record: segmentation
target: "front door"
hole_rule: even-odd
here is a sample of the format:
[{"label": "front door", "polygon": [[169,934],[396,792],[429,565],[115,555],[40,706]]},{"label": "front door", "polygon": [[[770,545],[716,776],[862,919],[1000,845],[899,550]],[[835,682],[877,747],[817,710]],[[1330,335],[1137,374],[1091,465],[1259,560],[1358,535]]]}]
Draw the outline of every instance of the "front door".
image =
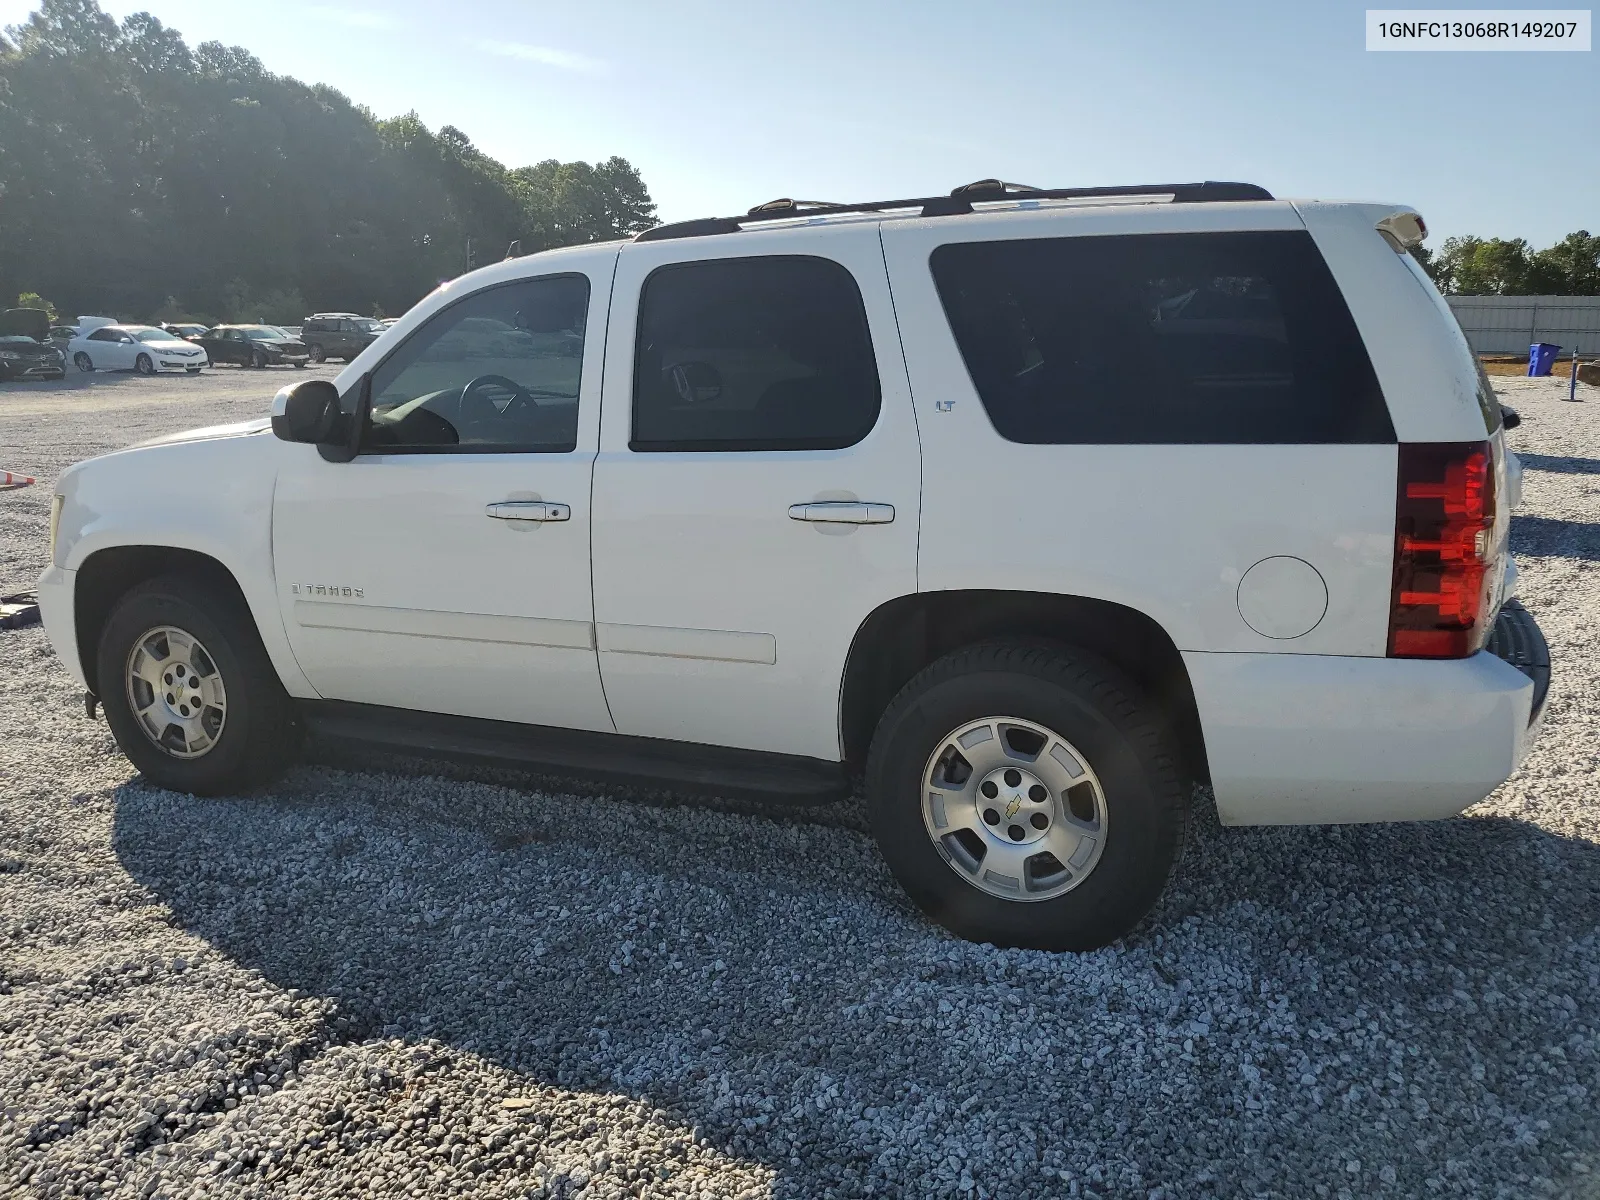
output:
[{"label": "front door", "polygon": [[835,761],[840,757],[838,710],[841,673],[857,628],[880,603],[915,591],[920,465],[917,435],[876,226],[864,223],[804,232],[745,230],[723,257],[708,259],[698,238],[629,244],[621,250],[610,325],[602,441],[595,476],[595,600],[601,672],[620,733],[781,752]]},{"label": "front door", "polygon": [[274,502],[273,539],[277,586],[290,642],[304,673],[323,697],[433,712],[595,730],[612,730],[596,664],[589,568],[590,486],[597,431],[606,305],[615,253],[601,251],[560,273],[490,286],[446,303],[370,372],[371,410],[359,455],[349,463],[327,462],[313,446],[284,443]]}]

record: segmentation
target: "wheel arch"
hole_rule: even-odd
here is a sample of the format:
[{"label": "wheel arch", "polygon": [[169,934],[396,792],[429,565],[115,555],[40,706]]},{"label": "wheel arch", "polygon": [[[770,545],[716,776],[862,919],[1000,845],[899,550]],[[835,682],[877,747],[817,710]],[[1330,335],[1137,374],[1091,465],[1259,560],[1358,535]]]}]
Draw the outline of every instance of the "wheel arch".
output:
[{"label": "wheel arch", "polygon": [[104,548],[91,553],[77,569],[74,591],[73,617],[80,663],[89,692],[99,695],[97,674],[98,644],[106,622],[118,600],[138,584],[162,575],[182,571],[200,574],[236,598],[246,612],[252,611],[233,572],[218,559],[196,550],[160,545],[135,545]]},{"label": "wheel arch", "polygon": [[1149,615],[1120,604],[1089,597],[1024,591],[952,590],[902,595],[879,606],[861,623],[852,642],[841,683],[839,713],[841,750],[847,763],[863,764],[879,719],[897,693],[924,667],[963,646],[1000,639],[1039,640],[1090,651],[1128,673],[1170,716],[1189,777],[1204,782],[1210,778],[1195,694],[1180,652],[1166,630]]}]

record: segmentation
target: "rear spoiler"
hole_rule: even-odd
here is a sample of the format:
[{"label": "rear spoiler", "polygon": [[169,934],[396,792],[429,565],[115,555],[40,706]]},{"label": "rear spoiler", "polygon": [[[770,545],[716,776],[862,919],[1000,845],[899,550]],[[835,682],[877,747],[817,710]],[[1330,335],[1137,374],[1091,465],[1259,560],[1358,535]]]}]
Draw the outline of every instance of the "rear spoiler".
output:
[{"label": "rear spoiler", "polygon": [[1376,229],[1397,253],[1404,253],[1420,245],[1426,236],[1427,230],[1424,220],[1419,214],[1408,210],[1401,210],[1390,214],[1377,222]]}]

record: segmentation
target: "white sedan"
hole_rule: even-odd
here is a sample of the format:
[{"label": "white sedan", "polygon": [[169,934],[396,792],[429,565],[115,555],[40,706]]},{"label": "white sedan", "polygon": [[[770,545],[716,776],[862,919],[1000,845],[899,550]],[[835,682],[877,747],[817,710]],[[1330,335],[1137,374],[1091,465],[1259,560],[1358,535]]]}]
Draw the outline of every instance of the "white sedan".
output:
[{"label": "white sedan", "polygon": [[100,326],[71,339],[68,345],[68,356],[80,371],[111,370],[134,370],[147,375],[163,371],[184,371],[195,375],[210,362],[204,349],[158,328],[147,326],[109,324]]}]

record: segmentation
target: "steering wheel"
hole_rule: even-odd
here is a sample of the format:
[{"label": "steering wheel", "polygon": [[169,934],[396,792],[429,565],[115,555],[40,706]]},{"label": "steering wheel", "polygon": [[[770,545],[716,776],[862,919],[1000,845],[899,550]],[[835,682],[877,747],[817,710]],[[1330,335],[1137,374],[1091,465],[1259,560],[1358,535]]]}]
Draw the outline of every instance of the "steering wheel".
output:
[{"label": "steering wheel", "polygon": [[[459,405],[460,415],[464,423],[502,419],[510,415],[514,408],[537,407],[538,401],[530,390],[501,374],[483,374],[469,381],[462,389]],[[497,406],[484,392],[491,387],[510,393],[510,398],[503,408]]]}]

